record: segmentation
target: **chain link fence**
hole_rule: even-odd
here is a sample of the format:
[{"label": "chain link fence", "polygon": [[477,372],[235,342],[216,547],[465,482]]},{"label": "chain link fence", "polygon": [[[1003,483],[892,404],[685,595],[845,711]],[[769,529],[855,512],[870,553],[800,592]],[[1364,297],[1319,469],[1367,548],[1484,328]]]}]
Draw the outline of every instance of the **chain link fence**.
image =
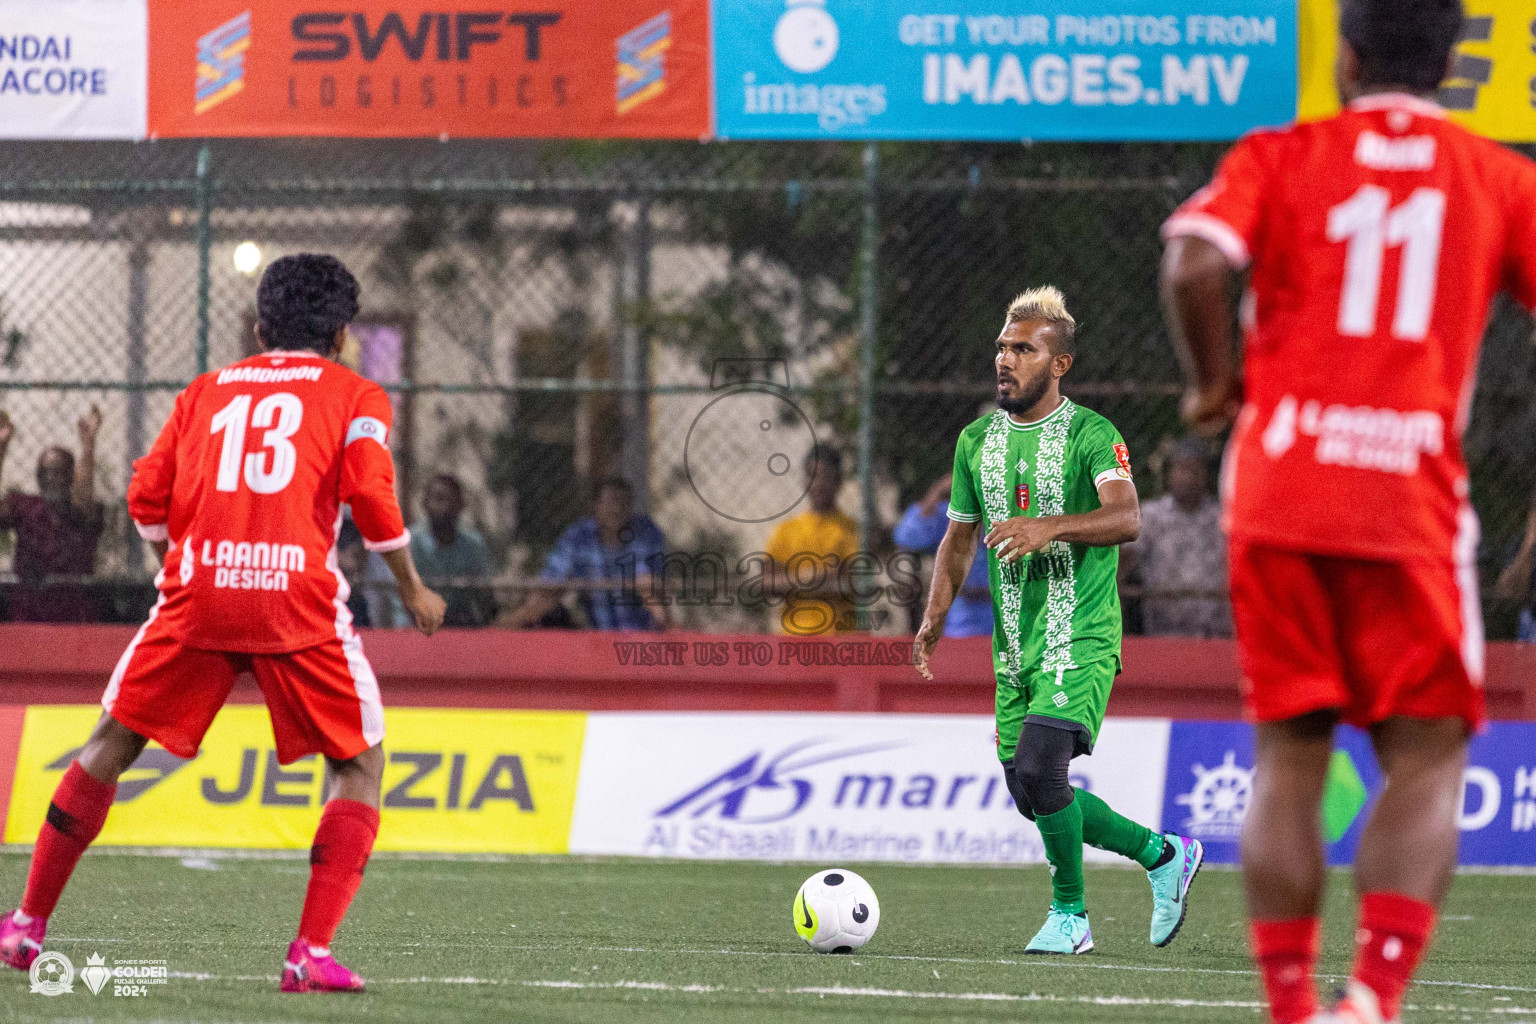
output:
[{"label": "chain link fence", "polygon": [[[466,523],[485,538],[494,578],[475,582],[465,624],[515,620],[559,536],[593,509],[593,485],[616,475],[634,484],[636,506],[666,534],[668,617],[673,624],[709,630],[773,629],[778,618],[755,559],[779,524],[804,508],[804,458],[815,441],[840,447],[847,476],[838,504],[857,522],[861,549],[876,553],[884,588],[866,624],[888,634],[911,629],[918,573],[890,564],[892,524],[949,469],[955,436],[992,398],[991,347],[1009,298],[1030,284],[1060,285],[1079,321],[1079,361],[1065,382],[1069,395],[1111,418],[1127,438],[1144,497],[1163,492],[1162,461],[1176,437],[1179,376],[1157,305],[1158,224],[1210,174],[1222,147],[1197,145],[734,144],[244,140],[209,143],[10,144],[0,156],[0,406],[16,425],[0,487],[32,490],[34,466],[47,447],[81,448],[76,424],[94,404],[104,412],[93,483],[107,510],[96,562],[97,617],[130,621],[145,610],[151,570],[122,504],[132,461],[150,445],[177,391],[193,376],[254,352],[254,295],[261,268],[288,252],[329,251],[346,261],[363,284],[363,309],[344,358],[395,396],[395,450],[407,520],[418,521],[431,479],[449,473],[463,483]],[[1501,305],[1490,328],[1468,448],[1485,536],[1481,559],[1493,635],[1511,635],[1519,602],[1495,597],[1492,583],[1522,535],[1536,478],[1533,344],[1525,314]],[[394,621],[382,572],[355,560],[376,625]],[[588,607],[578,586],[565,595],[576,624]]]}]

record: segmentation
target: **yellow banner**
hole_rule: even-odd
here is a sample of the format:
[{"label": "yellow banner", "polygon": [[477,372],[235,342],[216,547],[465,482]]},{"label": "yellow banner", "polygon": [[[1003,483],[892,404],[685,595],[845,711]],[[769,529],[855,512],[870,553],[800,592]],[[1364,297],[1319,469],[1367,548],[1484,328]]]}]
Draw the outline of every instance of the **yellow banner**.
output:
[{"label": "yellow banner", "polygon": [[[1536,0],[1465,0],[1467,20],[1451,78],[1444,84],[1439,98],[1454,120],[1490,138],[1512,142],[1536,141]],[[1301,0],[1299,7],[1300,24],[1299,119],[1305,121],[1329,116],[1340,108],[1332,72],[1337,50],[1337,8],[1335,0]]]},{"label": "yellow banner", "polygon": [[[560,853],[567,850],[586,724],[585,713],[427,709],[386,709],[386,767],[378,849],[445,852]],[[285,767],[278,764],[265,707],[230,705],[220,712],[195,759],[185,761],[152,744],[119,782],[118,797],[98,842],[119,845],[255,848],[303,848],[309,845],[320,815],[324,760],[310,757]],[[95,706],[38,706],[27,708],[4,841],[33,843],[57,783],[101,712]]]}]

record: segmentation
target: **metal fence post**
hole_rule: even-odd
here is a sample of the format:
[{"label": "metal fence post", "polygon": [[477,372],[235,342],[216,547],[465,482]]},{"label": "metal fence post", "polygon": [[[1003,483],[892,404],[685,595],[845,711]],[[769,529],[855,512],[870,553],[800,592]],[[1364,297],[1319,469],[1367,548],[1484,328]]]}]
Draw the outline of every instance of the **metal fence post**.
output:
[{"label": "metal fence post", "polygon": [[874,382],[876,362],[879,227],[877,197],[879,170],[878,143],[867,142],[863,154],[863,207],[860,255],[860,345],[858,463],[861,505],[859,528],[859,549],[869,551],[871,533],[876,520],[876,505],[873,478],[874,411]]},{"label": "metal fence post", "polygon": [[197,286],[196,373],[201,374],[209,370],[209,331],[210,327],[211,255],[212,157],[210,145],[206,143],[199,150],[196,169],[198,273]]}]

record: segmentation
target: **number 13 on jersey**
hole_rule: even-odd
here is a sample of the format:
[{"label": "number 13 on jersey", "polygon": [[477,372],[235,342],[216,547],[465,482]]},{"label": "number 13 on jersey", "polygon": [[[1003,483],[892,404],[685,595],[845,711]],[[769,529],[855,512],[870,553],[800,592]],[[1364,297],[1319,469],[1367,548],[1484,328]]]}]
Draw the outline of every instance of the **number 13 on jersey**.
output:
[{"label": "number 13 on jersey", "polygon": [[[237,492],[242,476],[249,490],[258,494],[275,494],[287,487],[292,480],[297,466],[297,452],[291,439],[299,429],[303,418],[303,403],[298,396],[286,391],[267,395],[252,408],[252,395],[238,395],[212,417],[210,434],[223,434],[216,485],[219,492]],[[265,428],[260,451],[248,453],[244,451],[248,422],[250,427]]]}]

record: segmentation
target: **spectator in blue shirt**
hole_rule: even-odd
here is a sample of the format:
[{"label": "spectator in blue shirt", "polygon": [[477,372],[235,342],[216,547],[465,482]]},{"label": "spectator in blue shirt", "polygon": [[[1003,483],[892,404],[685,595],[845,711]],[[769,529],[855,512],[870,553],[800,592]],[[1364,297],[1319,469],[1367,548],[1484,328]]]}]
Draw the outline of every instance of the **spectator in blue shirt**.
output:
[{"label": "spectator in blue shirt", "polygon": [[609,477],[599,483],[592,515],[576,522],[559,537],[539,578],[541,585],[506,621],[512,628],[531,628],[555,610],[567,588],[577,588],[579,603],[591,628],[606,631],[663,629],[666,624],[664,607],[647,601],[650,595],[649,567],[665,553],[665,537],[649,517],[633,513],[633,486],[623,478]]},{"label": "spectator in blue shirt", "polygon": [[[952,482],[950,475],[945,475],[934,482],[922,500],[909,506],[894,530],[893,538],[897,546],[906,550],[928,553],[935,552],[948,527],[947,511]],[[978,544],[975,559],[946,620],[943,635],[947,637],[991,636],[993,627],[992,608],[985,546]]]}]

